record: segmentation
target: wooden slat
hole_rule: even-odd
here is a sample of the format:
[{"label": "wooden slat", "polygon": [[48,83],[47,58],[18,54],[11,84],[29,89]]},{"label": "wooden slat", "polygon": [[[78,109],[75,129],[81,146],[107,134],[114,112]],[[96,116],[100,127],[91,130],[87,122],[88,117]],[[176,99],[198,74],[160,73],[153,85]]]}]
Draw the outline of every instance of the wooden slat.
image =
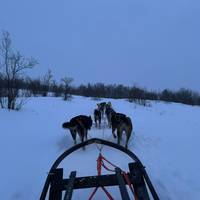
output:
[{"label": "wooden slat", "polygon": [[128,194],[125,182],[123,176],[122,176],[120,168],[117,168],[115,169],[118,182],[121,195],[122,199],[123,200],[130,200],[129,194]]},{"label": "wooden slat", "polygon": [[62,189],[61,191],[59,187],[57,187],[62,180],[63,178],[63,170],[62,168],[58,168],[58,169],[53,170],[50,176],[50,185],[51,185],[50,189],[49,200],[61,200],[62,198]]},{"label": "wooden slat", "polygon": [[149,196],[144,180],[143,176],[142,171],[140,168],[140,165],[136,162],[134,163],[129,163],[129,167],[130,173],[131,181],[133,185],[134,189],[135,192],[137,197],[138,197],[138,200],[150,200]]},{"label": "wooden slat", "polygon": [[65,195],[63,200],[71,200],[74,187],[75,178],[76,176],[76,171],[72,171],[70,175],[69,182],[66,189]]},{"label": "wooden slat", "polygon": [[[80,189],[89,188],[105,186],[118,186],[118,182],[116,174],[111,174],[107,175],[95,176],[77,177],[75,178],[74,187],[74,189]],[[69,182],[69,179],[64,179],[59,185],[59,186],[61,190],[65,190],[65,189]]]}]

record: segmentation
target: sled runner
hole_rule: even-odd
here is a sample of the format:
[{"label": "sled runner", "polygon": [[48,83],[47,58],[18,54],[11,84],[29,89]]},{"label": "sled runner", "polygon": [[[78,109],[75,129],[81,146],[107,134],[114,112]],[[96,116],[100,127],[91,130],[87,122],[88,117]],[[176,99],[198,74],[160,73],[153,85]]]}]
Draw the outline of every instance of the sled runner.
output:
[{"label": "sled runner", "polygon": [[[106,188],[106,186],[118,186],[121,196],[121,200],[128,200],[132,199],[139,200],[149,200],[153,198],[155,200],[160,200],[156,192],[144,167],[141,162],[134,153],[124,147],[111,142],[100,139],[94,138],[81,143],[76,145],[65,151],[54,163],[51,168],[49,172],[39,200],[71,200],[73,195],[73,191],[77,189],[94,188],[91,194],[87,199],[92,200],[92,199],[98,189],[105,193],[105,194],[109,200],[113,200],[113,198]],[[129,168],[129,172],[125,172],[115,165],[106,159],[100,152],[97,161],[97,167],[98,175],[94,176],[76,177],[76,171],[71,171],[69,178],[63,178],[63,168],[58,168],[59,164],[68,156],[75,151],[86,146],[91,144],[99,144],[108,146],[121,151],[128,155],[128,156],[134,161],[128,164]],[[101,169],[103,168],[113,173],[111,174],[101,175]],[[126,187],[127,185],[132,194],[130,196]]]}]

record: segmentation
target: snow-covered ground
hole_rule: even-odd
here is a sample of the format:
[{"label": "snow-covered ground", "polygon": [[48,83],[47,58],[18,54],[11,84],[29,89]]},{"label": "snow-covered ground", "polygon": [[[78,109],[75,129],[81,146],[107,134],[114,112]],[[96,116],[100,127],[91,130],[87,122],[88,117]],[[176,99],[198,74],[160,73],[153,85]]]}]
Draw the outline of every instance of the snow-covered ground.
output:
[{"label": "snow-covered ground", "polygon": [[[69,147],[74,145],[69,131],[62,129],[61,125],[64,121],[68,121],[73,116],[81,114],[92,115],[97,102],[89,98],[79,97],[75,96],[71,101],[66,102],[59,98],[47,97],[30,98],[28,102],[21,111],[9,111],[1,109],[0,114],[0,200],[38,200],[49,169],[56,158]],[[150,107],[145,107],[128,102],[125,100],[114,100],[110,99],[105,101],[111,101],[113,106],[116,111],[124,113],[132,118],[134,129],[134,133],[130,141],[129,147],[140,159],[146,167],[148,173],[161,199],[165,200],[174,199],[172,200],[185,199],[197,200],[200,199],[200,159],[198,153],[200,153],[200,107],[172,103],[152,102]],[[61,166],[65,168],[65,175],[68,176],[71,171],[76,169],[79,176],[96,174],[96,159],[98,155],[98,148],[94,145],[90,145],[85,151],[81,150],[73,154],[64,161]],[[103,155],[111,161],[123,169],[127,170],[127,164],[130,160],[120,152],[104,147],[103,150]],[[111,134],[111,130],[107,128],[99,130],[93,127],[89,133],[89,137],[98,137],[116,142]],[[92,190],[79,190],[74,193],[74,199],[86,199]],[[109,188],[116,200],[119,199],[119,193],[117,188]],[[105,199],[103,193],[99,192],[94,199]]]}]

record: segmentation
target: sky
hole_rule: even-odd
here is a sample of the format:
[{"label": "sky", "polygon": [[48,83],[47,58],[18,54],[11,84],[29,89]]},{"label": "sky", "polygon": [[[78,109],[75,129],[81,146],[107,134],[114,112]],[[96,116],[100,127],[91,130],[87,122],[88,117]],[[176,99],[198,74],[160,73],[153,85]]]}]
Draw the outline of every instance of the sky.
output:
[{"label": "sky", "polygon": [[194,0],[94,0],[0,0],[0,30],[5,30],[10,32],[12,40],[13,48],[18,50],[27,57],[33,57],[37,59],[39,63],[36,67],[27,73],[32,77],[43,76],[50,68],[54,75],[55,79],[59,81],[63,76],[73,77],[75,85],[91,82],[103,82],[107,84],[112,83],[128,85],[137,85],[149,89],[160,90],[165,88],[176,89],[183,87],[189,88],[200,92],[199,76],[200,72],[200,0]]}]

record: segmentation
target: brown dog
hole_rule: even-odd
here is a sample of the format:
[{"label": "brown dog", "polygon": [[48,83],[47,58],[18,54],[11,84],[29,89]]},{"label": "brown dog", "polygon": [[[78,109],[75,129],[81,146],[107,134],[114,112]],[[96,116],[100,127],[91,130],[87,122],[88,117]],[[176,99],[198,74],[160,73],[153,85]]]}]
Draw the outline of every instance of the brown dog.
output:
[{"label": "brown dog", "polygon": [[84,142],[85,138],[87,141],[87,136],[88,130],[90,130],[92,126],[92,120],[91,116],[81,115],[80,115],[73,118],[68,122],[63,123],[62,126],[63,128],[68,129],[69,129],[72,137],[74,141],[74,144],[76,144],[76,138],[77,132],[81,140],[81,142]]},{"label": "brown dog", "polygon": [[125,115],[121,113],[113,113],[111,118],[112,132],[113,135],[115,139],[116,138],[115,131],[116,129],[117,131],[117,143],[120,144],[122,137],[122,133],[125,132],[126,136],[126,141],[125,145],[126,149],[128,146],[128,142],[130,138],[132,131],[133,128],[132,123],[130,118]]}]

